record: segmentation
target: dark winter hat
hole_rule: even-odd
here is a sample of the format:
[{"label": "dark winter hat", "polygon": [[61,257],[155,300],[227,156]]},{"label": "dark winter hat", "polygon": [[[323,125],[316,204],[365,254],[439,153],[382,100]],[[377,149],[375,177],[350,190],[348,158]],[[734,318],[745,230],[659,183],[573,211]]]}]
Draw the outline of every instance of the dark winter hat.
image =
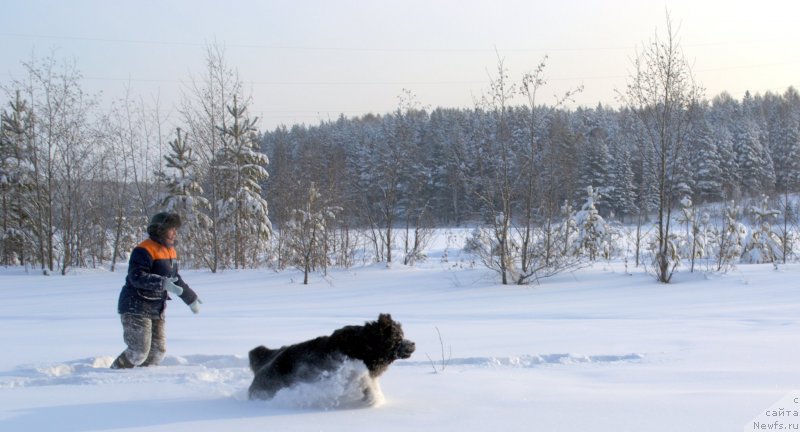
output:
[{"label": "dark winter hat", "polygon": [[166,232],[168,230],[172,228],[179,228],[181,225],[181,221],[180,217],[177,213],[161,212],[154,215],[151,219],[147,229],[148,234],[152,237],[161,238]]}]

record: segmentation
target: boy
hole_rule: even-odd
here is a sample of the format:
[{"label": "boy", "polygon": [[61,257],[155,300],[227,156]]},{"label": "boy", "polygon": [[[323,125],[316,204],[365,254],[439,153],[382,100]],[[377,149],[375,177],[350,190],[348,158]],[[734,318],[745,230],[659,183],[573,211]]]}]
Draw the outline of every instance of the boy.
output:
[{"label": "boy", "polygon": [[123,334],[127,349],[120,354],[110,367],[115,369],[130,368],[137,366],[154,366],[159,364],[166,352],[165,317],[166,301],[170,299],[169,294],[179,296],[191,309],[194,314],[198,313],[201,302],[197,295],[182,279],[178,273],[177,257],[174,245],[181,222],[179,214],[163,212],[153,216],[147,228],[149,237],[134,248],[130,256],[128,273],[119,297],[118,306],[123,328]]}]

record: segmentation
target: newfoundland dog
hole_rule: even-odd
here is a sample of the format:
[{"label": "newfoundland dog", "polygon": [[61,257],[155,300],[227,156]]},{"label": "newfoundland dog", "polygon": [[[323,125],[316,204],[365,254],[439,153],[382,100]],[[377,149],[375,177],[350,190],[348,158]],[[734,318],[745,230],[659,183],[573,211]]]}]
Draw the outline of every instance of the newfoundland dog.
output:
[{"label": "newfoundland dog", "polygon": [[394,321],[390,314],[380,314],[377,320],[368,322],[363,325],[351,325],[336,330],[329,336],[321,336],[314,339],[276,349],[259,346],[249,352],[249,363],[255,377],[249,388],[249,399],[272,399],[279,390],[300,384],[317,382],[330,377],[342,369],[344,364],[361,361],[366,367],[365,374],[351,374],[342,379],[360,381],[352,384],[357,385],[365,403],[371,403],[377,395],[373,394],[376,390],[377,379],[394,360],[409,358],[415,349],[415,343],[405,338],[400,323]]}]

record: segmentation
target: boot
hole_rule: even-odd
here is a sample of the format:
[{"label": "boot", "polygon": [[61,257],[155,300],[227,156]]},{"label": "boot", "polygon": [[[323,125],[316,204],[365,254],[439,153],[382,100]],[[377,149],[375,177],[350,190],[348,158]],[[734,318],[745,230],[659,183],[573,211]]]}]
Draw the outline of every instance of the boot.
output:
[{"label": "boot", "polygon": [[122,369],[133,368],[134,366],[127,358],[123,352],[115,360],[110,367],[112,369]]}]

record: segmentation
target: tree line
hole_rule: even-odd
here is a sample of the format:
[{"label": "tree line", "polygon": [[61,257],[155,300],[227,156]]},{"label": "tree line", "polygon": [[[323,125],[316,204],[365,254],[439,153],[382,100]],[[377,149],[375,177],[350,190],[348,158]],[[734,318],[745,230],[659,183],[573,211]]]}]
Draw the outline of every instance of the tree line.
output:
[{"label": "tree line", "polygon": [[[313,126],[280,127],[262,135],[262,146],[272,162],[266,187],[273,207],[273,221],[280,224],[303,195],[304,183],[326,185],[325,195],[344,209],[344,216],[359,226],[378,220],[405,222],[406,218],[428,220],[430,225],[455,226],[487,220],[483,202],[477,198],[497,166],[506,163],[512,172],[524,172],[523,166],[533,160],[539,182],[536,190],[537,214],[557,213],[564,202],[579,204],[588,185],[599,189],[602,196],[597,206],[603,214],[625,222],[653,210],[656,204],[651,156],[641,150],[642,131],[632,111],[599,105],[595,108],[557,109],[539,105],[534,112],[541,120],[534,131],[529,122],[533,110],[521,105],[508,108],[504,115],[509,137],[506,152],[496,151],[497,118],[482,108],[398,111],[387,114],[338,119]],[[703,203],[796,192],[800,175],[800,94],[792,87],[782,94],[746,95],[740,100],[723,93],[695,108],[691,134],[678,157],[673,194],[678,197],[689,196],[699,203]],[[520,192],[531,178],[518,175],[511,187]],[[531,156],[530,136],[536,138]],[[522,197],[512,202],[522,204]]]},{"label": "tree line", "polygon": [[[412,263],[422,257],[433,227],[475,225],[485,230],[472,238],[473,251],[483,250],[487,265],[498,270],[503,283],[524,283],[575,264],[559,236],[571,210],[583,206],[590,186],[593,215],[641,227],[650,222],[658,227],[656,257],[659,279],[667,283],[675,262],[670,244],[672,212],[685,197],[696,203],[729,202],[765,195],[786,197],[797,190],[800,173],[800,95],[793,87],[780,94],[703,97],[669,34],[666,39],[650,42],[638,59],[621,107],[566,108],[573,91],[548,105],[536,99],[545,84],[545,59],[533,72],[511,78],[500,57],[486,94],[471,108],[423,108],[412,92],[403,90],[395,111],[259,131],[237,73],[225,61],[223,48],[208,46],[205,69],[192,82],[177,109],[177,119],[168,119],[158,104],[126,95],[103,109],[98,98],[81,90],[81,73],[74,64],[47,58],[24,63],[28,76],[2,85],[7,96],[0,132],[0,177],[1,211],[0,264],[37,266],[45,272],[67,272],[70,267],[115,266],[140,239],[149,216],[158,211],[178,211],[185,221],[179,252],[185,265],[212,269],[297,266],[306,272],[354,264],[358,248],[368,249],[371,261]],[[646,93],[660,77],[670,77],[668,93]]]},{"label": "tree line", "polygon": [[[260,141],[272,164],[266,186],[276,228],[292,220],[292,211],[303,206],[311,187],[323,195],[327,205],[342,209],[337,223],[353,228],[369,228],[374,235],[375,255],[388,259],[394,229],[410,229],[481,224],[494,225],[497,217],[510,216],[515,224],[548,224],[560,220],[565,203],[577,208],[584,202],[586,186],[593,186],[600,194],[595,206],[604,217],[634,224],[641,219],[652,221],[659,207],[657,155],[643,143],[644,130],[633,109],[602,106],[573,109],[520,105],[507,107],[502,115],[482,107],[467,109],[402,109],[387,114],[338,119],[313,126],[295,125],[264,133]],[[800,94],[792,87],[781,94],[745,95],[740,100],[724,93],[691,108],[692,123],[685,144],[672,156],[669,194],[676,202],[687,195],[697,204],[758,199],[763,193],[774,198],[797,191],[800,174]]]},{"label": "tree line", "polygon": [[[569,217],[567,209],[580,208],[586,199],[586,187],[592,187],[593,206],[605,219],[655,227],[655,245],[651,252],[659,281],[668,282],[679,261],[672,237],[678,224],[673,214],[684,198],[700,205],[713,202],[735,203],[764,196],[784,197],[785,218],[793,217],[787,197],[797,191],[800,177],[800,94],[791,87],[781,94],[751,95],[748,91],[740,100],[724,92],[706,100],[702,87],[695,83],[669,24],[665,37],[648,42],[634,62],[634,72],[622,97],[623,107],[565,108],[572,91],[550,105],[537,103],[536,95],[545,84],[544,61],[532,72],[515,79],[509,76],[500,57],[487,93],[472,109],[422,108],[411,92],[404,91],[395,112],[339,119],[310,126],[281,127],[262,135],[262,145],[274,164],[266,187],[274,210],[272,219],[279,231],[293,219],[293,209],[302,208],[308,190],[319,191],[327,206],[339,208],[338,227],[366,229],[375,258],[391,262],[393,249],[413,258],[430,227],[469,225],[486,227],[472,244],[485,252],[487,266],[497,269],[504,283],[523,283],[574,265],[566,249],[557,247],[558,229]],[[650,245],[636,244],[636,256]],[[722,210],[717,218],[727,220]]]}]

